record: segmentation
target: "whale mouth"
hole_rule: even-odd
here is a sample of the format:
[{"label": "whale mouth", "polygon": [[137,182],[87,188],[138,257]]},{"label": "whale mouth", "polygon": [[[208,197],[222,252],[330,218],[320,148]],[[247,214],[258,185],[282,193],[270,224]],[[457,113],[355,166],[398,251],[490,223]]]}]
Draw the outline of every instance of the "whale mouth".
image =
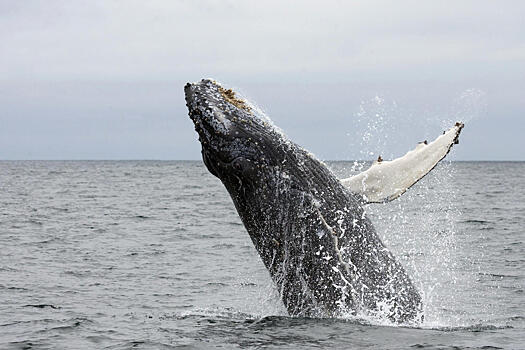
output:
[{"label": "whale mouth", "polygon": [[219,172],[216,166],[217,166],[217,162],[213,160],[211,154],[203,148],[202,151],[202,155],[203,161],[207,168],[213,176],[220,177]]}]

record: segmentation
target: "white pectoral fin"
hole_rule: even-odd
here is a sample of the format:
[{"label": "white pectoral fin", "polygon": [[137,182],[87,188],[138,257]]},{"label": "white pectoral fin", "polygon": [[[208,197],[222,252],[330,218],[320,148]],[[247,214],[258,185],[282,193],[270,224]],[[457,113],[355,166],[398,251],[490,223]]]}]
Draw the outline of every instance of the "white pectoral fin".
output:
[{"label": "white pectoral fin", "polygon": [[419,143],[415,149],[408,152],[402,157],[389,161],[384,161],[380,158],[367,170],[355,176],[341,180],[344,186],[352,191],[363,195],[364,200],[368,203],[374,203],[387,202],[396,199],[419,180],[432,170],[437,164],[441,160],[446,156],[454,144],[458,144],[459,136],[464,124],[458,122],[450,129],[430,143],[424,142]]}]

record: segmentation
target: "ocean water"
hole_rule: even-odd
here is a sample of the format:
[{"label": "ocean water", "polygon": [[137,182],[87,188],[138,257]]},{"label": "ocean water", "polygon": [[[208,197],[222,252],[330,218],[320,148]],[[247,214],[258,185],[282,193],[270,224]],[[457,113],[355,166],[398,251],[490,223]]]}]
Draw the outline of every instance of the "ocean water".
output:
[{"label": "ocean water", "polygon": [[[218,179],[209,174],[201,162],[119,161],[2,161],[0,167],[0,349],[163,349],[252,348],[287,349],[291,348],[444,349],[525,349],[525,162],[461,162],[441,164],[399,199],[385,205],[371,205],[367,209],[382,239],[406,267],[424,297],[426,321],[417,328],[390,325],[387,320],[352,317],[337,319],[288,318],[278,299],[270,279],[241,222],[226,191]],[[328,165],[340,176],[350,175],[355,167],[352,162],[336,162]]]}]

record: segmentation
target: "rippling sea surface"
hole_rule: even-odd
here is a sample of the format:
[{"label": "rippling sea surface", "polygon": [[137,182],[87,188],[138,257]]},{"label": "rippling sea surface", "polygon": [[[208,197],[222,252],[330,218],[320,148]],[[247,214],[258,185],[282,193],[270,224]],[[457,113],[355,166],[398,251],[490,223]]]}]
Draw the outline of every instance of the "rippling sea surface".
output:
[{"label": "rippling sea surface", "polygon": [[[399,199],[389,204],[371,205],[367,209],[382,239],[406,267],[424,297],[426,321],[418,328],[392,326],[388,321],[351,316],[339,319],[288,318],[277,297],[268,274],[256,252],[221,182],[209,174],[201,162],[106,161],[0,161],[0,349],[66,349],[277,348],[458,349],[525,349],[525,163],[497,162],[462,162],[441,164]],[[337,162],[328,164],[339,177],[353,173],[354,163]]]}]

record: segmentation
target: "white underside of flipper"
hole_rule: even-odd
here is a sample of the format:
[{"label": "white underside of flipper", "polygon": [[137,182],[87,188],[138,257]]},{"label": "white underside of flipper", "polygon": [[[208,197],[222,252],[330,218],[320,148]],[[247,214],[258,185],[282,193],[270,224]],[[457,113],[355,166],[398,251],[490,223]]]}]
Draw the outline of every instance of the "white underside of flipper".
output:
[{"label": "white underside of flipper", "polygon": [[458,138],[464,124],[458,122],[455,126],[450,129],[430,143],[424,142],[419,143],[415,149],[408,152],[402,157],[389,161],[384,161],[380,158],[372,164],[369,169],[355,176],[341,180],[344,186],[354,192],[361,194],[366,203],[374,203],[387,202],[396,199],[419,180],[432,170],[437,164],[441,160],[446,156],[454,144],[458,144]]}]

